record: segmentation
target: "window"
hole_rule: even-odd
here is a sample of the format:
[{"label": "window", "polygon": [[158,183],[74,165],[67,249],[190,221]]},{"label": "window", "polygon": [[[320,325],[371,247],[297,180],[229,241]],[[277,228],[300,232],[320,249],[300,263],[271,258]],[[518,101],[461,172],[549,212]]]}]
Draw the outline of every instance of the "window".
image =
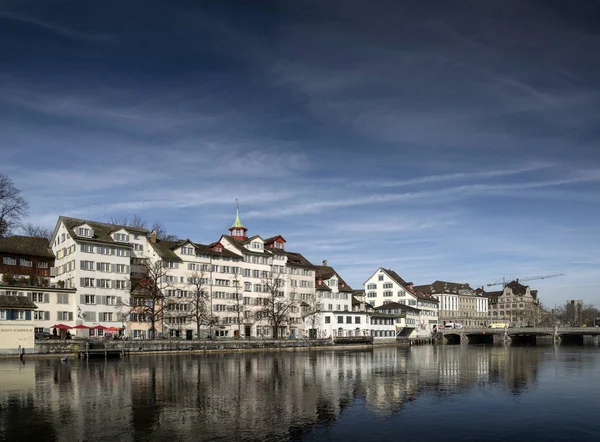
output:
[{"label": "window", "polygon": [[120,280],[116,280],[115,283],[115,288],[121,290],[127,289],[126,288],[126,282],[128,281]]},{"label": "window", "polygon": [[113,320],[113,313],[111,312],[103,312],[99,314],[99,321],[102,322],[112,322]]},{"label": "window", "polygon": [[373,298],[377,297],[377,293],[375,292],[367,292],[367,297],[372,298]]},{"label": "window", "polygon": [[95,279],[93,278],[80,278],[80,286],[83,287],[94,287],[95,285]]},{"label": "window", "polygon": [[[81,227],[77,229],[77,232],[78,236],[92,237],[91,231],[91,229],[87,228],[83,228]],[[64,237],[64,234],[63,235]],[[64,241],[64,238],[63,239]]]},{"label": "window", "polygon": [[393,296],[393,292],[390,290],[388,291],[384,291],[383,294],[384,297],[391,297]]},{"label": "window", "polygon": [[361,318],[359,317],[355,317],[355,324],[360,324],[361,322]]},{"label": "window", "polygon": [[60,321],[72,321],[73,319],[73,312],[62,311],[58,311],[60,312],[57,312],[57,320]]},{"label": "window", "polygon": [[256,241],[255,241],[250,244],[253,246],[250,246],[254,249],[262,249],[262,244],[260,242]]},{"label": "window", "polygon": [[326,316],[325,319],[325,323],[327,324],[331,323],[331,318],[328,316]]},{"label": "window", "polygon": [[134,243],[133,245],[132,243],[133,250],[136,251],[143,251],[143,245]]},{"label": "window", "polygon": [[97,284],[95,285],[99,288],[110,288],[111,286],[111,280],[107,279],[97,279],[96,282]]},{"label": "window", "polygon": [[69,294],[67,293],[57,293],[57,303],[60,304],[68,304],[69,302]]},{"label": "window", "polygon": [[24,267],[32,267],[32,261],[28,259],[21,258],[20,261],[20,265]]},{"label": "window", "polygon": [[107,296],[106,295],[105,300],[106,305],[113,305],[113,306],[117,304],[117,297],[115,296]]},{"label": "window", "polygon": [[84,295],[84,303],[87,304],[95,304],[95,295]]},{"label": "window", "polygon": [[114,267],[114,271],[117,273],[129,273],[129,266],[124,264],[115,264]]},{"label": "window", "polygon": [[192,263],[188,263],[188,270],[197,271],[201,270],[200,269],[200,264]]},{"label": "window", "polygon": [[0,310],[0,320],[6,320],[7,318],[7,311],[5,310]]},{"label": "window", "polygon": [[351,324],[352,322],[352,317],[350,316],[346,316],[346,323]]},{"label": "window", "polygon": [[48,262],[42,261],[38,261],[37,263],[37,267],[41,269],[47,269],[48,267]]},{"label": "window", "polygon": [[26,312],[22,310],[13,310],[13,319],[20,320],[25,320],[26,318]]},{"label": "window", "polygon": [[97,271],[106,272],[110,272],[111,266],[110,268],[110,263],[97,262],[96,267]]},{"label": "window", "polygon": [[337,323],[339,324],[343,324],[343,318],[344,320],[343,316],[338,316],[337,319]]},{"label": "window", "polygon": [[86,270],[93,271],[95,267],[94,262],[92,261],[80,261],[80,269],[82,270]]},{"label": "window", "polygon": [[389,283],[384,283],[383,286],[384,289],[389,289],[393,288],[393,284],[388,282]]},{"label": "window", "polygon": [[183,246],[185,247],[181,247],[181,253],[184,255],[195,255],[195,251],[194,247],[188,246]]},{"label": "window", "polygon": [[115,233],[113,237],[115,241],[124,242],[128,242],[129,240],[129,235],[120,233]]},{"label": "window", "polygon": [[244,290],[247,291],[251,291],[252,289],[252,284],[249,282],[245,282],[244,285]]},{"label": "window", "polygon": [[36,321],[49,321],[50,319],[50,312],[45,312],[38,310],[34,310],[33,315],[33,319]]},{"label": "window", "polygon": [[16,265],[16,259],[11,257],[3,257],[3,264],[6,265]]},{"label": "window", "polygon": [[383,281],[383,277],[384,279],[383,275],[378,275],[378,279],[379,281]]},{"label": "window", "polygon": [[116,249],[111,249],[111,254],[122,257],[130,257],[131,253],[132,252],[128,249],[124,249],[118,248]]},{"label": "window", "polygon": [[48,301],[44,301],[44,293],[38,292],[34,292],[30,293],[30,299],[35,303],[43,303]]},{"label": "window", "polygon": [[94,251],[94,249],[92,245],[86,244],[81,244],[80,248],[81,250],[81,252],[89,253],[93,253]]},{"label": "window", "polygon": [[376,290],[377,288],[377,284],[375,283],[371,283],[367,285],[367,289],[370,290]]}]

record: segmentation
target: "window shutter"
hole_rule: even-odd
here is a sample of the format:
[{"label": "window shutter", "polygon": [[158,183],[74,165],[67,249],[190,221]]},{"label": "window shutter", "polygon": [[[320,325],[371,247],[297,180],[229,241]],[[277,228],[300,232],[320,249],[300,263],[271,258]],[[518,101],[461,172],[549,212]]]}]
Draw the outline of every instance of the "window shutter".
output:
[{"label": "window shutter", "polygon": [[80,304],[84,304],[85,302],[85,295],[80,295]]},{"label": "window shutter", "polygon": [[111,288],[114,289],[116,288],[116,280],[111,280]]},{"label": "window shutter", "polygon": [[49,293],[44,293],[43,297],[44,301],[44,303],[49,303]]},{"label": "window shutter", "polygon": [[80,287],[83,287],[84,285],[84,278],[82,278],[84,277],[80,278]]},{"label": "window shutter", "polygon": [[25,319],[27,320],[31,320],[31,311],[29,310],[28,309],[25,313]]},{"label": "window shutter", "polygon": [[129,275],[130,271],[130,267],[131,266],[127,265],[125,267],[125,273],[128,273]]},{"label": "window shutter", "polygon": [[126,280],[125,283],[125,288],[129,290],[130,288],[131,290],[131,282],[130,280]]},{"label": "window shutter", "polygon": [[117,306],[121,304],[122,303],[122,299],[119,295],[117,298],[116,296],[116,304]]},{"label": "window shutter", "polygon": [[46,311],[45,313],[44,311],[44,319],[46,320],[50,320],[50,312]]},{"label": "window shutter", "polygon": [[114,272],[112,273],[116,272],[116,266],[115,264],[111,264],[111,272]]},{"label": "window shutter", "polygon": [[27,293],[27,297],[31,302],[32,300],[32,293]]}]

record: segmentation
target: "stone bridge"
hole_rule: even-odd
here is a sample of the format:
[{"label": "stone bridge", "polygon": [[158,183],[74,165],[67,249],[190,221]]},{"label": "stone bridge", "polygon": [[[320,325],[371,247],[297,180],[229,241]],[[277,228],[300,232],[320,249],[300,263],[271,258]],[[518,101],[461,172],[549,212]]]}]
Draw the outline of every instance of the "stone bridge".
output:
[{"label": "stone bridge", "polygon": [[600,327],[521,327],[517,328],[498,329],[486,328],[478,328],[446,329],[440,332],[449,343],[481,343],[504,342],[510,341],[514,343],[535,343],[538,336],[543,336],[552,337],[556,342],[571,343],[578,344],[583,342],[583,336],[600,336]]}]

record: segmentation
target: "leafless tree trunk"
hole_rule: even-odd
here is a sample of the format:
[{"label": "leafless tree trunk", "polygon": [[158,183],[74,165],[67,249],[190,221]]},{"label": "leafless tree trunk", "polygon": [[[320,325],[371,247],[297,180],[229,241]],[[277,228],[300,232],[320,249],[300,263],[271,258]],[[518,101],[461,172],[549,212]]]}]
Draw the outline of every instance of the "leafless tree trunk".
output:
[{"label": "leafless tree trunk", "polygon": [[201,326],[208,326],[212,328],[214,324],[214,320],[212,313],[210,294],[205,288],[206,280],[203,272],[195,272],[191,274],[190,273],[189,282],[192,288],[191,298],[189,303],[190,307],[190,316],[196,325],[197,338],[200,339],[200,334]]},{"label": "leafless tree trunk", "polygon": [[163,261],[152,262],[148,259],[142,259],[142,265],[144,269],[142,278],[132,281],[131,294],[131,299],[129,304],[122,302],[118,309],[127,313],[135,313],[143,315],[151,325],[150,331],[152,340],[156,337],[156,324],[164,321],[164,313],[168,306],[168,300],[164,294],[164,290],[170,287],[167,277],[169,276],[169,268],[164,265]]},{"label": "leafless tree trunk", "polygon": [[237,319],[238,331],[237,335],[238,339],[241,338],[241,317],[244,309],[243,302],[243,295],[241,292],[240,282],[236,273],[233,280],[233,284],[235,289],[234,296],[235,302],[234,308],[237,315]]},{"label": "leafless tree trunk", "polygon": [[317,300],[316,294],[309,294],[309,299],[302,302],[303,314],[304,319],[309,323],[310,327],[309,332],[309,337],[314,340],[318,335],[317,331],[317,327],[320,321],[321,313],[321,308],[320,304]]},{"label": "leafless tree trunk", "polygon": [[20,191],[14,185],[13,181],[7,176],[0,174],[0,238],[11,234],[12,229],[18,226],[22,218],[26,216],[28,212],[29,205],[21,195]]},{"label": "leafless tree trunk", "polygon": [[268,295],[266,302],[262,309],[256,312],[260,318],[264,318],[268,321],[272,328],[274,340],[279,338],[279,328],[287,323],[289,319],[289,313],[291,309],[295,304],[291,299],[286,299],[284,291],[284,279],[281,274],[270,272],[267,277],[262,280],[264,290]]}]

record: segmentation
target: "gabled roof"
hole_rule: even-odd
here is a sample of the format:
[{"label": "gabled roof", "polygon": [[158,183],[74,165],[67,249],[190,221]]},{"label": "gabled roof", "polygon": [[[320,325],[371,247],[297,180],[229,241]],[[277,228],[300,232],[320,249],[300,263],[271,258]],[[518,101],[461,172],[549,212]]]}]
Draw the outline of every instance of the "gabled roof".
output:
[{"label": "gabled roof", "polygon": [[[287,266],[298,267],[313,269],[316,267],[312,263],[301,254],[300,253],[283,251],[278,251],[287,257]],[[274,253],[278,253],[275,250]]]},{"label": "gabled roof", "polygon": [[280,238],[284,241],[282,242],[286,242],[282,235],[277,235],[264,239],[264,243],[267,244],[274,242],[278,239]]},{"label": "gabled roof", "polygon": [[28,236],[12,236],[4,238],[0,238],[0,252],[32,256],[54,259],[54,257],[48,239]]},{"label": "gabled roof", "polygon": [[518,295],[521,296],[525,295],[529,286],[526,286],[521,284],[517,281],[511,281],[510,283],[506,284],[506,288],[510,288],[513,292],[513,293]]},{"label": "gabled roof", "polygon": [[[261,256],[272,256],[272,253],[265,250],[261,251],[252,250],[245,247],[244,244],[249,242],[251,240],[249,239],[242,241],[236,239],[229,235],[225,235],[223,234],[220,238],[224,238],[231,244],[239,251],[243,253],[256,255]],[[257,236],[253,237],[254,238]]]},{"label": "gabled roof", "polygon": [[241,256],[224,248],[222,252],[219,252],[212,250],[212,246],[218,243],[215,243],[208,245],[197,243],[192,243],[196,248],[197,253],[203,254],[211,256],[220,256],[233,258],[237,258],[241,259]]},{"label": "gabled roof", "polygon": [[38,308],[35,303],[34,303],[27,297],[22,296],[0,295],[0,308],[19,309],[25,309],[29,310]]},{"label": "gabled roof", "polygon": [[407,305],[396,302],[390,302],[374,308],[374,309],[379,311],[391,309],[407,310],[408,311],[419,312],[422,310]]},{"label": "gabled roof", "polygon": [[473,290],[468,283],[462,283],[450,282],[437,280],[430,285],[426,285],[416,286],[412,288],[417,292],[428,294],[460,294],[459,292],[462,290]]},{"label": "gabled roof", "polygon": [[338,292],[351,292],[352,290],[351,288],[331,266],[326,266],[322,265],[320,266],[313,266],[316,270],[316,281],[320,278],[324,280],[330,279],[334,276],[336,276],[338,280]]},{"label": "gabled roof", "polygon": [[353,289],[348,285],[346,285],[342,286],[338,285],[338,291],[341,292],[345,292],[352,293],[353,291]]},{"label": "gabled roof", "polygon": [[354,297],[355,296],[364,296],[365,294],[365,290],[363,289],[357,289],[352,291]]},{"label": "gabled roof", "polygon": [[319,290],[332,291],[330,287],[323,283],[316,285],[316,290]]},{"label": "gabled roof", "polygon": [[481,295],[489,298],[498,297],[502,295],[503,295],[504,291],[498,291],[488,292],[482,291],[482,293]]},{"label": "gabled roof", "polygon": [[[144,229],[112,224],[98,222],[68,217],[60,216],[58,221],[57,226],[62,222],[64,224],[72,238],[76,240],[80,240],[100,242],[132,247],[130,244],[114,241],[111,234],[122,229],[132,233],[146,235],[149,233],[147,229]],[[77,235],[75,228],[84,224],[89,225],[93,230],[94,237],[86,237]],[[57,231],[55,228],[55,232],[53,235],[53,240]]]},{"label": "gabled roof", "polygon": [[182,259],[172,250],[186,242],[163,240],[157,239],[156,243],[149,243],[159,256],[164,260],[182,262]]},{"label": "gabled roof", "polygon": [[426,301],[435,303],[439,303],[439,301],[431,296],[425,293],[421,293],[417,291],[410,287],[411,283],[404,280],[394,271],[390,269],[383,269],[385,273],[387,273],[390,278],[403,287],[413,296],[419,299]]}]

